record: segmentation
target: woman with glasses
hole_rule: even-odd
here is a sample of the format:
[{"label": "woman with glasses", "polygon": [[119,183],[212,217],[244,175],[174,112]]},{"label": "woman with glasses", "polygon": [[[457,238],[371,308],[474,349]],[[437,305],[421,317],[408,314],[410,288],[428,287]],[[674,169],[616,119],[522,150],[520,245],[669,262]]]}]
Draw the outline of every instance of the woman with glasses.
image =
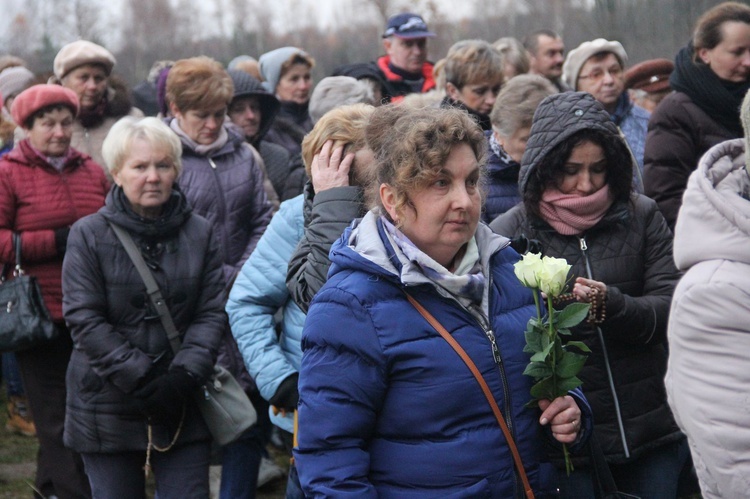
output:
[{"label": "woman with glasses", "polygon": [[644,149],[650,113],[632,102],[625,87],[624,68],[628,58],[623,46],[618,42],[600,38],[583,43],[569,53],[563,66],[563,79],[574,91],[590,93],[603,107],[623,134],[638,166],[633,169],[633,186],[638,193],[644,192],[642,178]]}]

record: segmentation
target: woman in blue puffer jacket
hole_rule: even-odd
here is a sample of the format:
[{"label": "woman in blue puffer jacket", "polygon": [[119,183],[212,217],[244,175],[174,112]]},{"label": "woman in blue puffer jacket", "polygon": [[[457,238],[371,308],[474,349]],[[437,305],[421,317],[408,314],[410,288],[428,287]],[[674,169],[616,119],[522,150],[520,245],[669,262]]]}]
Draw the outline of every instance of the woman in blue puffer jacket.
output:
[{"label": "woman in blue puffer jacket", "polygon": [[377,182],[369,188],[376,207],[352,225],[332,248],[329,279],[311,303],[302,338],[303,353],[299,381],[299,433],[294,455],[303,489],[307,497],[478,498],[509,498],[522,496],[521,473],[514,463],[509,446],[475,377],[452,348],[408,301],[408,293],[437,318],[478,367],[510,427],[528,480],[537,498],[555,495],[552,469],[543,463],[545,429],[549,440],[571,444],[574,448],[585,443],[590,427],[590,410],[579,392],[539,404],[541,410],[527,407],[532,379],[522,374],[530,358],[523,352],[525,323],[536,313],[532,295],[515,277],[513,265],[519,258],[507,239],[494,234],[480,221],[482,158],[487,147],[481,130],[464,111],[453,109],[427,109],[398,118],[376,156]]},{"label": "woman in blue puffer jacket", "polygon": [[[292,298],[285,284],[289,261],[304,233],[304,194],[283,203],[238,276],[231,291],[227,307],[233,334],[248,370],[257,385],[261,395],[273,407],[269,409],[271,421],[284,431],[283,435],[291,453],[293,425],[293,415],[298,403],[298,373],[302,354],[301,336],[305,315]],[[348,165],[352,172],[365,169],[369,164],[364,157],[354,158],[355,154],[364,148],[364,130],[373,107],[362,103],[337,108],[324,115],[303,141],[302,150],[308,174],[322,149],[326,157],[332,149],[341,149],[342,166]],[[286,498],[301,497],[294,469],[291,473]],[[322,191],[333,186],[316,182],[317,188]],[[282,313],[280,324],[276,324],[278,311]]]}]

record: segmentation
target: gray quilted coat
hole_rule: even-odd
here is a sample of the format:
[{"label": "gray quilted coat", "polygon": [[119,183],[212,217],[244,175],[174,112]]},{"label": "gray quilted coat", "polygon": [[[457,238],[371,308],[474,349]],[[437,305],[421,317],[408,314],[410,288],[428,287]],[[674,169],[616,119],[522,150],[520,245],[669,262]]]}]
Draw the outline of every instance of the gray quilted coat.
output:
[{"label": "gray quilted coat", "polygon": [[[616,202],[600,222],[580,236],[562,236],[543,220],[528,214],[522,203],[494,220],[489,226],[498,233],[511,238],[522,235],[541,241],[544,254],[564,258],[572,265],[569,278],[588,277],[604,282],[608,287],[606,319],[601,326],[603,344],[593,326],[582,326],[574,333],[574,339],[585,341],[593,351],[579,377],[583,380],[583,389],[593,409],[596,435],[608,460],[617,463],[626,462],[653,448],[684,438],[677,428],[667,403],[663,380],[667,363],[666,330],[671,298],[679,276],[672,259],[672,235],[654,201],[634,193],[629,202]],[[619,135],[609,117],[588,93],[556,94],[542,102],[536,112],[521,169],[521,187],[523,192],[529,178],[551,149],[580,130],[592,128]],[[614,392],[607,381],[607,369],[613,372]],[[616,414],[618,408],[623,417],[621,426]]]},{"label": "gray quilted coat", "polygon": [[[147,424],[131,394],[155,364],[164,369],[170,365],[180,366],[202,381],[211,374],[226,319],[223,297],[224,280],[221,269],[221,256],[210,224],[204,219],[192,214],[182,195],[175,191],[167,206],[166,217],[150,223],[135,215],[125,204],[121,188],[113,187],[102,210],[80,220],[72,227],[63,267],[63,310],[75,344],[67,372],[67,402],[64,435],[65,444],[78,452],[109,453],[127,451],[144,451],[147,446]],[[177,355],[173,356],[166,334],[148,299],[143,281],[110,226],[108,219],[122,226],[130,233],[143,254],[167,302],[175,324],[181,335],[182,346]],[[178,444],[211,438],[196,406],[189,400]],[[154,445],[166,446],[176,431],[175,425],[154,425]]]}]

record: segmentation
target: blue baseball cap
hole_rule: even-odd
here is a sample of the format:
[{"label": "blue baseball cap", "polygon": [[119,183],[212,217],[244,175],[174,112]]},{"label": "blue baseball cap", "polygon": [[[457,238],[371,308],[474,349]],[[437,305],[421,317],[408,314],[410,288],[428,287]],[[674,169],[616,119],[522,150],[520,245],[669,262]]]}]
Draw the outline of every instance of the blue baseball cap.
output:
[{"label": "blue baseball cap", "polygon": [[386,29],[383,35],[383,39],[392,36],[408,39],[416,38],[435,37],[435,33],[429,31],[426,24],[421,16],[411,13],[402,13],[391,16],[388,20]]}]

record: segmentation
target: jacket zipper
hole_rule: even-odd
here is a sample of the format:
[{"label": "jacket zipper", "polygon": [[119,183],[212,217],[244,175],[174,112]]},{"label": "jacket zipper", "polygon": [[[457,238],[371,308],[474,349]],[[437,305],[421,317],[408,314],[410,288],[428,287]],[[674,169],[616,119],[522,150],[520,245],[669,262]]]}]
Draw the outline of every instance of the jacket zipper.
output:
[{"label": "jacket zipper", "polygon": [[[626,458],[630,458],[630,454],[625,432],[619,401],[615,386],[607,348],[601,328],[596,326],[597,333],[602,349],[609,386],[614,401],[614,405],[618,426],[619,432],[623,447],[624,453]],[[593,279],[593,275],[587,251],[588,247],[584,236],[580,236],[579,239],[581,253],[583,257],[586,269],[588,279]]]},{"label": "jacket zipper", "polygon": [[[218,212],[219,216],[217,226],[223,225],[226,218],[226,203],[223,190],[220,182],[216,164],[211,157],[206,157],[212,169],[216,187],[216,191],[219,208]],[[222,234],[224,253],[224,263],[229,262],[229,250],[230,246],[228,238],[228,231],[223,229]]]},{"label": "jacket zipper", "polygon": [[[504,392],[504,402],[503,406],[505,421],[512,437],[515,441],[516,437],[513,428],[513,424],[511,408],[511,394],[507,377],[504,368],[502,356],[496,337],[489,323],[489,318],[486,319],[480,309],[476,314],[464,307],[471,316],[475,317],[476,321],[485,334],[490,343],[494,361],[498,368]],[[523,491],[523,487],[518,470],[515,469],[515,462],[513,466],[515,481],[515,486],[516,496],[520,497],[523,495],[518,491]],[[490,271],[488,271],[488,289],[492,289],[492,276]],[[490,303],[488,303],[488,315],[492,316],[489,312]]]}]

